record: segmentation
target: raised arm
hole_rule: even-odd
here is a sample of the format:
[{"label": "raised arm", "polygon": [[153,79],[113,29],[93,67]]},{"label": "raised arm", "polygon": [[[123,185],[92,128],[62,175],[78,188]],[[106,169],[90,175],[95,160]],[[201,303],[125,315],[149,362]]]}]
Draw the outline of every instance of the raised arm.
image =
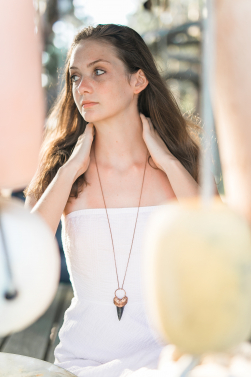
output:
[{"label": "raised arm", "polygon": [[54,178],[46,189],[41,197],[37,202],[33,197],[27,196],[24,206],[32,208],[30,213],[39,213],[44,219],[50,227],[55,235],[62,214],[64,210],[66,204],[73,184],[74,183],[77,170],[73,165],[68,165],[64,164],[58,171]]},{"label": "raised arm", "polygon": [[25,202],[25,207],[31,208],[31,213],[39,213],[44,219],[55,234],[61,217],[67,202],[73,184],[77,178],[87,170],[90,162],[90,154],[91,146],[94,136],[94,128],[92,123],[88,123],[86,127],[85,132],[80,136],[72,153],[68,161],[61,167],[59,169],[54,178],[50,183],[38,201],[36,201],[33,197],[28,195]]}]

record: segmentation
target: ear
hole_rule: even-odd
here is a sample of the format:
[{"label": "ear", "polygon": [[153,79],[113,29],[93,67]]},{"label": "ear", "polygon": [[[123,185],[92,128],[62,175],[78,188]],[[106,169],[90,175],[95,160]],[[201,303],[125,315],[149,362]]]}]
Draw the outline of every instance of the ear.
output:
[{"label": "ear", "polygon": [[134,75],[135,75],[133,82],[134,90],[134,94],[138,94],[139,93],[143,90],[145,89],[148,84],[148,81],[144,73],[140,68]]}]

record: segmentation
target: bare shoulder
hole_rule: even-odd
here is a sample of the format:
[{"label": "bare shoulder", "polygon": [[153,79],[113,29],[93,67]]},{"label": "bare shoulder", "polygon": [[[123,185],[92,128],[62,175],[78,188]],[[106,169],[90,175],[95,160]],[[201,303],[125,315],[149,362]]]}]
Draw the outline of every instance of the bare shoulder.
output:
[{"label": "bare shoulder", "polygon": [[78,203],[79,199],[77,200],[73,198],[69,197],[66,204],[62,214],[63,217],[67,216],[67,215],[75,210],[77,210],[76,203]]}]

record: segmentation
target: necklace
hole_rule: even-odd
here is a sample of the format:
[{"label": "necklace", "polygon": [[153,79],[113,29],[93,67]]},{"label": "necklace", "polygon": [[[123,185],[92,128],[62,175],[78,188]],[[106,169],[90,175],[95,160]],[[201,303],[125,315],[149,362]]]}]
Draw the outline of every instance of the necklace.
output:
[{"label": "necklace", "polygon": [[[134,230],[132,242],[130,251],[127,264],[124,278],[123,283],[121,288],[119,288],[119,282],[117,268],[113,241],[111,229],[108,215],[103,192],[99,174],[95,153],[95,144],[94,147],[94,156],[99,180],[102,194],[106,211],[112,242],[114,257],[116,272],[117,277],[118,287],[115,291],[115,296],[112,302],[116,305],[118,318],[120,320],[122,316],[124,309],[124,308],[128,301],[128,297],[126,296],[126,292],[123,288],[124,283],[126,275],[132,248],[136,226],[137,222],[139,209],[142,192],[145,174],[146,166],[146,162],[145,165],[143,177],[140,196],[137,214]],[[124,296],[122,297],[117,297],[117,291],[120,291],[124,291]],[[148,150],[147,152],[147,157],[148,155]],[[146,161],[147,163],[147,159],[146,157]]]}]

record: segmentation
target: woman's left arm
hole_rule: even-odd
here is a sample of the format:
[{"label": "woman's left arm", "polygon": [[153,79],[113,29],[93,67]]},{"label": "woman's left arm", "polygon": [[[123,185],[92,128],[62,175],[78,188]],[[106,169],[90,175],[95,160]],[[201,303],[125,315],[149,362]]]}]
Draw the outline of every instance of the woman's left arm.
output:
[{"label": "woman's left arm", "polygon": [[[198,184],[178,159],[173,156],[166,146],[164,142],[157,133],[154,129],[150,118],[146,118],[143,114],[140,114],[141,119],[143,127],[143,138],[155,165],[164,172],[167,176],[169,180],[173,190],[177,198],[178,199],[182,197],[191,197],[200,195],[200,187]],[[219,195],[215,181],[212,177],[214,183],[215,191],[215,195]]]}]

